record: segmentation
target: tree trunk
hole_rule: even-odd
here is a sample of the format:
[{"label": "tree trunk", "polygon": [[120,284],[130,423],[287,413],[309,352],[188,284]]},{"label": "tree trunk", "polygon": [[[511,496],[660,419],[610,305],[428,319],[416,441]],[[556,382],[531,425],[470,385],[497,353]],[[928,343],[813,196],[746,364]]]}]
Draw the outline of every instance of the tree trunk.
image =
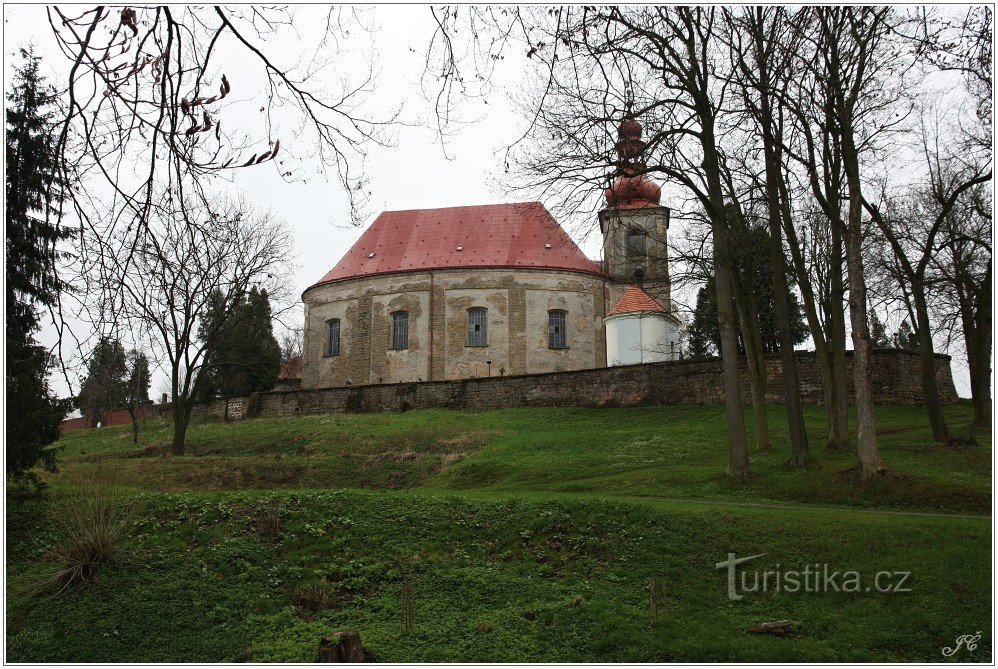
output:
[{"label": "tree trunk", "polygon": [[182,403],[174,400],[173,412],[174,428],[171,450],[172,455],[182,456],[185,452],[186,432],[188,428],[191,414],[191,407],[186,402]]},{"label": "tree trunk", "polygon": [[[830,350],[823,326],[818,314],[817,303],[800,247],[799,241],[790,221],[789,212],[783,211],[784,224],[791,253],[792,264],[801,292],[805,315],[814,345],[822,382],[823,398],[828,423],[829,447],[834,448],[832,437],[835,433],[835,408],[833,390],[834,380]],[[783,208],[787,208],[784,203]]]},{"label": "tree trunk", "polygon": [[729,451],[727,474],[734,479],[745,479],[750,472],[745,436],[744,420],[739,373],[739,362],[736,327],[732,310],[733,301],[730,257],[726,226],[722,219],[723,211],[719,208],[712,220],[712,233],[714,245],[713,259],[714,265],[718,321],[721,343],[722,366]]},{"label": "tree trunk", "polygon": [[139,444],[139,428],[137,416],[137,413],[134,407],[128,406],[127,408],[131,419],[132,427],[132,438],[133,444]]},{"label": "tree trunk", "polygon": [[359,632],[355,630],[344,630],[331,633],[321,640],[318,649],[318,663],[361,663],[366,662]]},{"label": "tree trunk", "polygon": [[[769,63],[764,54],[762,9],[757,9],[758,29],[755,33],[757,59],[760,77],[760,124],[762,131],[765,158],[766,190],[771,261],[773,272],[774,307],[780,344],[781,363],[791,449],[790,465],[795,468],[807,466],[810,458],[807,436],[804,424],[791,324],[786,263],[782,239],[780,184],[782,180],[782,157],[776,135],[782,131],[775,126],[770,100]],[[815,339],[822,337],[820,330],[815,333]]]},{"label": "tree trunk", "polygon": [[849,311],[854,353],[853,358],[853,370],[855,401],[857,414],[857,452],[861,465],[863,478],[869,478],[878,473],[882,465],[877,443],[873,397],[870,382],[870,352],[871,348],[868,328],[867,299],[862,254],[862,197],[859,160],[854,144],[853,133],[846,114],[840,113],[839,119],[842,124],[842,155],[849,193],[848,212],[848,223],[845,236],[845,255],[849,287]]},{"label": "tree trunk", "polygon": [[938,443],[947,443],[951,438],[940,401],[935,369],[935,354],[932,339],[931,327],[925,295],[924,285],[918,277],[911,284],[912,296],[914,304],[921,371],[921,385],[924,406],[928,416],[934,440]]},{"label": "tree trunk", "polygon": [[841,231],[837,221],[832,221],[832,245],[830,261],[830,299],[829,310],[831,371],[832,375],[831,393],[832,401],[832,430],[828,444],[829,448],[846,450],[849,446],[848,407],[848,394],[846,366],[845,289],[843,283],[843,244]]},{"label": "tree trunk", "polygon": [[[752,399],[754,426],[757,448],[761,450],[771,450],[768,431],[768,419],[765,395],[765,361],[762,353],[757,310],[750,310],[749,306],[755,300],[752,291],[745,288],[747,282],[740,280],[737,276],[733,276],[735,287],[735,307],[746,355],[746,359]],[[753,319],[750,311],[756,315]]]},{"label": "tree trunk", "polygon": [[967,311],[969,312],[964,319],[966,332],[968,321],[973,337],[965,337],[971,380],[972,403],[974,411],[974,427],[990,431],[992,405],[991,382],[992,334],[993,330],[992,317],[992,269],[989,265],[981,285],[973,286]]}]

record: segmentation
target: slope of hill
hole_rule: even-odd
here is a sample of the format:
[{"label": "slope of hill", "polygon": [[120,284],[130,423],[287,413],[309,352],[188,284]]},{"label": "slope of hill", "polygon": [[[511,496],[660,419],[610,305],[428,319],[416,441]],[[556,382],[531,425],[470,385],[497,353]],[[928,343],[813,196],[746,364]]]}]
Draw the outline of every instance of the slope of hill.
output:
[{"label": "slope of hill", "polygon": [[[388,661],[933,661],[962,634],[985,628],[990,620],[990,517],[990,475],[989,445],[950,450],[931,444],[925,418],[917,409],[884,407],[877,412],[888,476],[862,485],[849,470],[856,456],[815,447],[816,464],[806,472],[790,471],[783,452],[751,453],[756,475],[747,485],[731,486],[722,475],[724,448],[721,407],[662,407],[637,409],[503,411],[475,414],[442,411],[199,424],[192,429],[189,456],[163,457],[169,428],[155,423],[144,426],[143,445],[131,446],[126,427],[66,435],[60,466],[44,498],[10,505],[8,516],[8,661],[313,661],[319,639],[333,629],[358,628],[373,659]],[[94,474],[112,482],[134,514],[123,559],[104,568],[96,582],[58,592],[47,580],[53,569],[49,520],[65,504],[75,504]],[[810,570],[816,565],[841,573],[835,588],[747,592],[754,573]],[[715,568],[731,554],[758,557],[740,571],[742,600],[729,599],[726,570]],[[748,626],[779,618],[796,621],[797,633],[784,638],[746,634]],[[667,584],[658,624],[649,624],[651,578]],[[992,641],[986,639],[959,660],[990,661]],[[407,588],[412,590],[413,629],[399,626]],[[823,416],[815,410],[808,417],[814,444],[823,442]],[[948,407],[954,424],[969,423],[968,406]],[[841,590],[845,571],[861,579],[855,592]],[[785,439],[774,408],[774,444]]]}]

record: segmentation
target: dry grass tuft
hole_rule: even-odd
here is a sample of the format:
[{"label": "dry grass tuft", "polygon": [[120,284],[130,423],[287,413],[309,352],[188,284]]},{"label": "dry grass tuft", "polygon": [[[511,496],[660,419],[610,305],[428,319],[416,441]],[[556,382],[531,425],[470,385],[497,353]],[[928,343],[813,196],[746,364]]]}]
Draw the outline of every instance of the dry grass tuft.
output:
[{"label": "dry grass tuft", "polygon": [[96,581],[103,566],[121,557],[123,550],[122,545],[131,524],[132,515],[106,482],[96,479],[81,497],[55,512],[54,522],[57,538],[53,551],[53,556],[58,566],[53,578],[64,587]]}]

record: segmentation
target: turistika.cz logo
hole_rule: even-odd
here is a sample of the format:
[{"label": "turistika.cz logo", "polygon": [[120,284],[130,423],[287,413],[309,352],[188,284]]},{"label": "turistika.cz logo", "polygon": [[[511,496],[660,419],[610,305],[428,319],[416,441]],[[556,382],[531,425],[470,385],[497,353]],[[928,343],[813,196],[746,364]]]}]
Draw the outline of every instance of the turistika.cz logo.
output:
[{"label": "turistika.cz logo", "polygon": [[854,593],[874,592],[885,593],[910,593],[910,571],[880,571],[875,574],[871,583],[855,570],[842,571],[834,569],[828,564],[817,563],[807,565],[802,569],[783,570],[778,564],[775,569],[763,570],[738,569],[744,564],[767,555],[759,554],[739,558],[736,553],[729,552],[727,559],[714,565],[719,570],[726,569],[728,596],[731,601],[739,601],[747,594],[771,592],[780,593],[826,593],[831,592]]}]

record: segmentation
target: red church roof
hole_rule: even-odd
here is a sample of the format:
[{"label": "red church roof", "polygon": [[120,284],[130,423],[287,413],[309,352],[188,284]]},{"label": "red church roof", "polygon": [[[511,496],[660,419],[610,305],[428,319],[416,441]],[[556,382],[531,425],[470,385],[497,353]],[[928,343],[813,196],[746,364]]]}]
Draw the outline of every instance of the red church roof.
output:
[{"label": "red church roof", "polygon": [[566,270],[604,276],[601,266],[586,257],[542,204],[538,202],[383,212],[344,256],[337,265],[314,285],[366,276],[418,270],[465,268],[525,268]]},{"label": "red church roof", "polygon": [[608,317],[616,315],[630,313],[653,312],[669,313],[659,303],[640,287],[634,286],[630,286],[620,300],[616,302],[607,314]]}]

